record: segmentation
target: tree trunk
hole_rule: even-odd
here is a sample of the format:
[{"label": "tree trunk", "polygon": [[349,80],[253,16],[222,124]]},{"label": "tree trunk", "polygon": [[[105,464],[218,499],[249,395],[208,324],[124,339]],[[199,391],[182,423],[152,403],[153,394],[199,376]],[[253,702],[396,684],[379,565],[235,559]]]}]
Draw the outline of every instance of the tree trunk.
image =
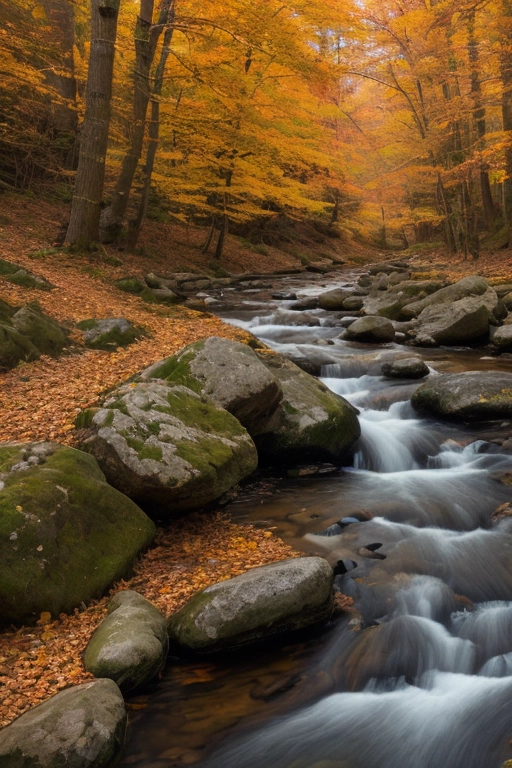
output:
[{"label": "tree trunk", "polygon": [[[508,0],[504,0],[502,5],[503,11],[503,20],[502,31],[503,37],[500,47],[500,65],[502,85],[502,114],[503,130],[508,136],[512,136],[512,52],[511,48],[512,38],[512,3]],[[512,243],[512,146],[509,142],[505,147],[505,177],[503,193],[504,212],[504,220],[509,233],[509,243]]]},{"label": "tree trunk", "polygon": [[[140,233],[141,226],[146,214],[149,197],[150,188],[155,159],[159,141],[160,121],[160,98],[163,86],[165,69],[170,52],[170,47],[174,31],[172,26],[167,26],[165,32],[159,61],[156,69],[154,83],[151,95],[151,112],[148,135],[148,145],[145,164],[143,170],[143,179],[141,184],[139,202],[137,208],[137,214],[133,223],[129,223],[128,246],[131,250],[136,246]],[[171,25],[174,19],[174,0],[169,0],[163,5],[160,18],[163,24]],[[164,10],[166,15],[164,20],[162,16]]]},{"label": "tree trunk", "polygon": [[75,21],[73,4],[65,0],[43,0],[44,11],[52,29],[52,37],[58,44],[61,54],[54,69],[45,70],[45,79],[47,83],[58,95],[58,100],[52,99],[52,118],[53,126],[59,138],[65,139],[68,146],[64,154],[65,167],[72,169],[75,165],[75,148],[77,136],[78,118],[76,100],[77,90],[74,66]]},{"label": "tree trunk", "polygon": [[120,0],[91,0],[91,47],[85,98],[86,106],[81,138],[80,154],[66,242],[79,247],[89,248],[99,241],[99,220],[103,191],[106,156],[111,110],[112,80],[118,15]]}]

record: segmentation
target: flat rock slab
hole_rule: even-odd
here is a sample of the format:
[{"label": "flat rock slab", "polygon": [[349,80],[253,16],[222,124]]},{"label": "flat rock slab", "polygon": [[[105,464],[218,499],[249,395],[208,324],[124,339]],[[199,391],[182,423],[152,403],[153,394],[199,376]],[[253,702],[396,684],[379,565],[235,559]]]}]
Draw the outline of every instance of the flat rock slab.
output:
[{"label": "flat rock slab", "polygon": [[318,557],[302,557],[255,568],[239,576],[213,585],[199,592],[179,611],[169,619],[170,638],[181,646],[200,654],[206,654],[233,649],[329,619],[332,609],[332,596],[333,572],[327,561]]},{"label": "flat rock slab", "polygon": [[84,654],[84,667],[96,677],[113,679],[123,692],[132,690],[150,681],[164,666],[168,649],[167,625],[163,616],[157,608],[135,591],[127,590],[118,593],[110,600],[107,615],[92,635]]},{"label": "flat rock slab", "polygon": [[155,525],[134,502],[108,484],[95,459],[87,453],[53,443],[33,443],[20,445],[6,444],[0,447],[0,617],[2,622],[15,624],[34,621],[45,610],[57,616],[62,612],[70,612],[84,601],[99,597],[115,580],[127,576],[137,555],[152,542],[155,532]]},{"label": "flat rock slab", "polygon": [[116,684],[110,680],[97,680],[62,691],[20,717],[0,732],[0,765],[4,768],[106,768],[113,764],[123,745],[126,722],[126,714],[123,698]]},{"label": "flat rock slab", "polygon": [[217,337],[210,337],[189,345],[170,357],[155,364],[139,375],[142,380],[153,378],[163,379],[173,384],[183,384],[199,394],[205,394],[220,406],[230,412],[253,436],[262,432],[269,417],[277,407],[282,398],[282,389],[278,380],[258,358],[254,351],[247,344]]},{"label": "flat rock slab", "polygon": [[510,418],[512,414],[512,373],[505,373],[497,371],[489,372],[466,372],[436,376],[420,386],[412,396],[412,404],[417,410],[452,419],[477,421],[502,418]]},{"label": "flat rock slab", "polygon": [[84,448],[95,456],[111,484],[139,503],[148,512],[167,516],[204,506],[218,498],[257,468],[257,451],[248,433],[232,415],[208,399],[181,385],[173,385],[161,380],[151,380],[123,385],[112,392],[99,410],[86,412],[81,417],[82,424],[89,427],[89,435],[84,442]]}]

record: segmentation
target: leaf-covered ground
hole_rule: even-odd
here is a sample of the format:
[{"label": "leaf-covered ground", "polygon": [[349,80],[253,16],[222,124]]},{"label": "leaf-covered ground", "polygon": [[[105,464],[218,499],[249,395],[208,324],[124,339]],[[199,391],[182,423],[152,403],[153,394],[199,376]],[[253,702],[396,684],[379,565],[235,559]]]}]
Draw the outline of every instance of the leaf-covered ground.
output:
[{"label": "leaf-covered ground", "polygon": [[[64,207],[39,200],[3,197],[5,214],[0,215],[0,257],[19,264],[50,281],[56,288],[49,293],[17,287],[0,278],[0,297],[14,305],[36,300],[44,311],[70,327],[78,321],[94,317],[124,317],[147,328],[152,337],[115,352],[85,351],[79,346],[80,334],[75,331],[69,350],[58,360],[45,357],[0,375],[0,441],[52,440],[73,445],[73,423],[77,413],[97,400],[101,393],[144,367],[199,338],[212,335],[243,339],[243,333],[211,316],[177,307],[172,309],[151,306],[112,287],[112,279],[129,275],[142,276],[151,270],[162,275],[174,271],[202,271],[213,266],[209,257],[201,256],[197,246],[203,234],[156,225],[147,228],[139,255],[109,251],[83,256],[70,256],[51,247],[67,212]],[[139,560],[133,580],[116,585],[113,590],[135,588],[168,614],[183,604],[196,590],[264,563],[292,556],[296,553],[268,531],[236,526],[220,514],[206,516],[194,515],[173,524],[171,532],[160,531],[156,545]],[[55,619],[43,613],[37,625],[0,633],[0,726],[5,726],[23,712],[69,685],[89,679],[80,659],[90,635],[105,613],[107,597],[70,615]],[[453,279],[476,272],[503,282],[512,278],[510,251],[501,251],[496,255],[483,256],[477,263],[435,252],[418,259],[422,272],[443,273]],[[238,246],[233,239],[228,246],[223,268],[235,272],[262,272],[297,266],[297,257],[271,248],[264,253]],[[384,255],[375,253],[368,260],[378,261]]]}]

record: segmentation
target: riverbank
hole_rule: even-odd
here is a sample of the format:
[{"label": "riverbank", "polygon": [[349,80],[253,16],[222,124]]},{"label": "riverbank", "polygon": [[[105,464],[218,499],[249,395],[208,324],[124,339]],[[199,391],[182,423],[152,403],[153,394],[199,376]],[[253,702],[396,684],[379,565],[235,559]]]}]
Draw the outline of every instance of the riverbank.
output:
[{"label": "riverbank", "polygon": [[[50,293],[15,286],[0,278],[1,296],[12,305],[36,300],[47,314],[68,325],[90,317],[121,316],[145,327],[152,335],[129,347],[112,352],[85,350],[71,344],[67,354],[57,360],[47,357],[20,366],[0,376],[0,441],[52,440],[73,445],[73,422],[79,410],[95,403],[101,392],[196,339],[213,335],[243,340],[244,333],[212,316],[178,306],[171,308],[145,304],[139,298],[114,290],[112,281],[127,274],[140,276],[148,272],[165,273],[171,271],[212,269],[211,260],[201,255],[198,246],[201,233],[180,231],[181,240],[168,246],[172,256],[154,247],[164,232],[161,224],[150,230],[139,254],[127,254],[108,250],[86,256],[72,256],[52,247],[66,208],[33,200],[11,199],[0,225],[0,256],[46,278],[56,287]],[[207,517],[195,514],[174,524],[171,535],[161,530],[157,544],[140,560],[133,580],[118,585],[113,589],[135,588],[168,613],[178,608],[192,593],[216,581],[241,573],[249,568],[295,555],[292,549],[268,531],[235,525],[218,513]],[[104,615],[107,597],[71,615],[54,620],[43,613],[36,627],[25,627],[0,634],[0,726],[6,725],[22,713],[67,686],[86,681],[90,676],[82,669],[81,656],[90,635]],[[446,257],[444,251],[419,252],[414,262],[419,272],[434,271],[456,278],[476,272],[502,282],[512,279],[511,253],[505,250],[476,262]],[[232,240],[221,268],[233,272],[268,272],[293,268],[318,255],[318,248],[296,254],[266,248],[266,254]],[[340,243],[338,256],[355,265],[364,262],[364,250],[356,248],[344,255]],[[385,260],[386,254],[369,252],[367,261]],[[73,342],[80,341],[75,331]]]}]

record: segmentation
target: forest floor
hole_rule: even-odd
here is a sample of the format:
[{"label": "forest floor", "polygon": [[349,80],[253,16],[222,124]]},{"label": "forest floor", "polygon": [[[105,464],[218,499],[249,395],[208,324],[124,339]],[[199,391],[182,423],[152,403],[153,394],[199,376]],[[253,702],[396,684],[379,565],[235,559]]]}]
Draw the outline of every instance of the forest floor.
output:
[{"label": "forest floor", "polygon": [[[95,403],[103,392],[147,366],[199,338],[214,335],[243,340],[244,333],[210,315],[178,306],[171,308],[145,304],[140,298],[120,292],[111,285],[114,278],[143,275],[151,271],[163,275],[173,272],[260,273],[291,269],[325,257],[360,265],[402,255],[324,238],[306,233],[284,250],[251,244],[230,236],[221,264],[199,251],[205,231],[148,221],[136,253],[127,253],[110,248],[86,255],[72,255],[53,247],[67,216],[67,205],[42,199],[5,195],[0,198],[0,257],[16,263],[50,281],[55,287],[50,293],[18,287],[0,278],[0,297],[14,306],[36,300],[45,312],[67,326],[92,317],[124,317],[147,328],[152,337],[115,352],[83,350],[79,333],[74,331],[69,349],[58,361],[46,356],[0,375],[0,442],[51,440],[73,446],[75,417],[80,410]],[[133,579],[115,585],[111,593],[131,587],[142,593],[168,615],[182,605],[195,591],[256,566],[298,554],[269,531],[235,525],[220,511],[208,515],[194,514],[173,523],[172,531],[160,530],[154,546],[137,562]],[[82,654],[90,635],[106,612],[107,596],[69,616],[52,617],[43,613],[35,626],[9,629],[0,634],[0,728],[28,709],[69,685],[81,683],[92,677],[83,669]],[[496,282],[512,281],[512,253],[508,250],[484,255],[476,262],[448,256],[442,249],[431,249],[416,256],[417,271],[445,274],[453,279],[477,272]]]}]

